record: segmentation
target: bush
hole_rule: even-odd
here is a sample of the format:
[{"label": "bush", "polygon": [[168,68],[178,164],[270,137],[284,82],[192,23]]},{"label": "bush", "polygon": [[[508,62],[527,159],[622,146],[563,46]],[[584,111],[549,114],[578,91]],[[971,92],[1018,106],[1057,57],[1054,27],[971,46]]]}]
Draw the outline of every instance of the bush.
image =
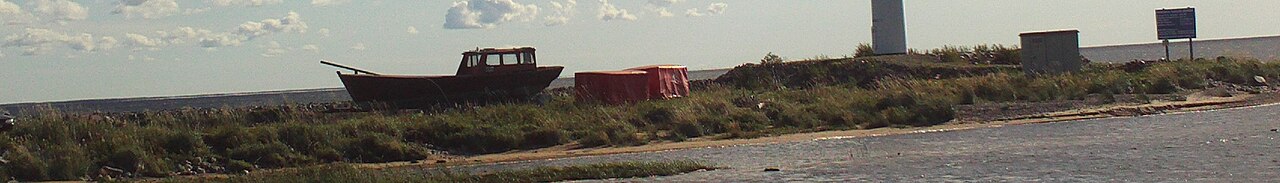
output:
[{"label": "bush", "polygon": [[875,56],[874,49],[871,44],[867,43],[861,43],[856,46],[855,53],[855,57],[860,57]]},{"label": "bush", "polygon": [[47,171],[49,165],[42,159],[28,149],[27,147],[18,145],[20,146],[15,146],[5,156],[10,162],[3,166],[5,174],[12,176],[18,180],[27,181],[32,181],[47,180],[49,175]]},{"label": "bush", "polygon": [[167,152],[177,154],[184,154],[188,155],[200,153],[209,148],[204,143],[200,136],[191,132],[178,132],[164,137],[165,141],[162,146]]},{"label": "bush", "polygon": [[[233,126],[227,125],[229,126],[224,126],[214,129],[210,135],[203,139],[207,145],[208,145],[218,152],[227,152],[232,149],[237,148],[245,144],[258,143],[266,141],[269,138],[263,137],[263,134],[251,133],[249,128]],[[254,130],[258,132],[264,132],[267,130]]]},{"label": "bush", "polygon": [[64,144],[47,147],[45,154],[55,156],[47,157],[48,167],[48,175],[50,179],[63,180],[74,180],[86,175],[90,172],[90,167],[94,167],[94,163],[84,148],[75,144]]},{"label": "bush", "polygon": [[105,165],[122,169],[127,172],[138,173],[145,176],[158,177],[167,176],[172,170],[170,166],[160,158],[152,155],[140,147],[133,146],[127,147],[119,148],[109,154],[105,160]]},{"label": "bush", "polygon": [[766,65],[776,64],[780,64],[784,62],[785,60],[781,57],[770,52],[760,60],[760,63]]},{"label": "bush", "polygon": [[606,146],[604,145],[623,146],[644,144],[644,140],[637,136],[637,131],[634,126],[626,125],[616,121],[608,121],[600,126],[587,129],[582,131],[575,135],[578,139],[579,144],[589,147]]},{"label": "bush", "polygon": [[335,145],[340,138],[346,137],[331,129],[305,124],[300,124],[295,123],[288,124],[279,130],[280,138],[279,140],[293,149],[307,155],[315,157],[322,160],[333,161],[342,160],[341,153],[335,150]]},{"label": "bush", "polygon": [[251,163],[262,167],[275,168],[310,164],[315,161],[309,157],[302,155],[296,153],[283,143],[272,141],[273,142],[245,144],[230,150],[227,157],[234,160],[239,160]]},{"label": "bush", "polygon": [[548,147],[562,144],[567,141],[561,130],[557,129],[547,128],[540,128],[525,134],[523,140],[522,147],[527,149],[532,148],[537,148]]},{"label": "bush", "polygon": [[702,126],[696,123],[692,122],[678,122],[674,130],[676,136],[680,137],[680,139],[686,138],[690,138],[699,137],[704,135],[704,130]]},{"label": "bush", "polygon": [[397,161],[416,160],[424,158],[427,154],[425,150],[420,147],[414,146],[403,142],[390,136],[383,134],[372,133],[364,135],[357,141],[349,144],[345,153],[348,158],[356,162],[386,162]]}]

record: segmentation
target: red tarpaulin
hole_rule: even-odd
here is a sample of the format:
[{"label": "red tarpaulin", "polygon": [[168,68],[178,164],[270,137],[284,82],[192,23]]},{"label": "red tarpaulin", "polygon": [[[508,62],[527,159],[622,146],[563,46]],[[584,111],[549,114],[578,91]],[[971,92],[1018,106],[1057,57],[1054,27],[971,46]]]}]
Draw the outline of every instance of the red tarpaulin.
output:
[{"label": "red tarpaulin", "polygon": [[575,73],[575,84],[576,96],[578,100],[597,100],[613,104],[626,103],[654,99],[667,99],[688,96],[689,88],[686,67],[674,65],[657,65],[633,68],[621,71],[587,72]]}]

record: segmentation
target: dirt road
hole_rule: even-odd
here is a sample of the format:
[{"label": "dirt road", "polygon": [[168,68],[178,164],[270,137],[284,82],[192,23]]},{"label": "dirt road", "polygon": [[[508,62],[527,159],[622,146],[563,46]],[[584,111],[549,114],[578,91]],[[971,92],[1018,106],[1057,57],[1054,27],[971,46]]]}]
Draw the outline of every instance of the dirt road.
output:
[{"label": "dirt road", "polygon": [[[858,138],[837,138],[798,142],[585,157],[463,167],[475,171],[616,161],[695,160],[711,163],[725,169],[670,176],[607,181],[697,182],[858,181],[892,182],[937,181],[1019,182],[1034,181],[1069,182],[1163,182],[1173,181],[1210,182],[1280,182],[1280,133],[1272,130],[1280,127],[1280,105],[1202,112],[1036,124],[932,133],[925,133]],[[773,167],[780,171],[763,171]]]}]

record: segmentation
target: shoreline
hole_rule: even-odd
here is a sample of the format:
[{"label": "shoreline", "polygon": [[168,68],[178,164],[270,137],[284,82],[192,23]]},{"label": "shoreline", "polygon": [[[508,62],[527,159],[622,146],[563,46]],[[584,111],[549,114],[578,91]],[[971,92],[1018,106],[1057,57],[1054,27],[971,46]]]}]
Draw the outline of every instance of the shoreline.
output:
[{"label": "shoreline", "polygon": [[723,139],[718,136],[696,138],[681,142],[657,142],[639,146],[588,148],[581,148],[575,143],[539,149],[514,151],[504,153],[467,156],[449,156],[441,158],[432,158],[416,161],[380,163],[353,164],[357,167],[375,169],[402,168],[431,168],[476,166],[488,164],[500,164],[568,158],[668,151],[705,148],[715,148],[815,141],[927,133],[947,132],[986,128],[997,128],[1006,126],[1076,121],[1081,120],[1130,117],[1197,112],[1204,112],[1280,104],[1280,95],[1273,93],[1239,95],[1230,97],[1215,97],[1191,99],[1187,101],[1160,101],[1147,104],[1121,104],[1105,105],[1091,108],[1070,110],[1022,116],[1018,118],[990,121],[954,121],[939,125],[924,127],[900,128],[887,128],[809,132],[744,139]]},{"label": "shoreline", "polygon": [[[1259,94],[1245,94],[1228,97],[1189,97],[1187,101],[1156,101],[1146,104],[1111,104],[1082,109],[1027,115],[1014,119],[987,121],[953,121],[939,125],[924,127],[900,128],[885,128],[810,132],[787,134],[746,139],[724,139],[719,135],[708,137],[695,138],[680,142],[657,142],[638,146],[616,147],[581,148],[575,143],[538,149],[514,151],[502,153],[468,156],[448,156],[409,161],[378,163],[349,163],[356,168],[373,170],[396,169],[428,169],[451,168],[507,164],[584,157],[685,150],[692,149],[766,145],[810,141],[821,141],[928,133],[950,132],[1021,125],[1067,122],[1095,119],[1120,118],[1201,112],[1257,107],[1261,106],[1280,105],[1280,92],[1264,92]],[[242,175],[236,174],[217,173],[170,177],[168,178],[223,178]],[[259,174],[293,170],[299,167],[268,169],[249,172],[249,174]],[[148,178],[138,181],[145,182],[154,182],[162,178]],[[1146,111],[1134,113],[1133,110]]]}]

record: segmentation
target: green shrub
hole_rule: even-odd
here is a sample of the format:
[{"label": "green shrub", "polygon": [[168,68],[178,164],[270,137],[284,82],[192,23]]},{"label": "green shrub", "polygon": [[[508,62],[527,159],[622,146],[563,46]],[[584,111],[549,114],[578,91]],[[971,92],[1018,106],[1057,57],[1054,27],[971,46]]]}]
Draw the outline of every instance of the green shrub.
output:
[{"label": "green shrub", "polygon": [[654,125],[664,126],[672,124],[675,120],[676,113],[670,107],[662,106],[649,105],[644,107],[640,107],[644,118],[649,124]]},{"label": "green shrub", "polygon": [[616,121],[605,121],[605,122],[595,127],[591,127],[586,130],[581,131],[575,136],[579,138],[579,143],[588,147],[592,147],[608,145],[619,146],[626,146],[643,144],[645,141],[637,135],[637,129],[633,126]]},{"label": "green shrub", "polygon": [[315,157],[322,160],[333,161],[342,160],[341,152],[335,150],[335,145],[339,139],[347,137],[331,129],[308,124],[294,123],[287,124],[283,127],[279,129],[280,142],[297,151],[304,154]]},{"label": "green shrub", "polygon": [[158,177],[167,176],[172,170],[168,163],[164,162],[162,158],[157,157],[137,146],[130,146],[119,148],[109,154],[108,154],[104,164],[108,166],[119,168],[127,172],[137,173],[145,176]]},{"label": "green shrub", "polygon": [[539,128],[529,132],[524,135],[524,141],[520,144],[522,144],[522,148],[537,148],[548,147],[562,144],[567,141],[566,137],[562,132],[562,130],[549,128]]},{"label": "green shrub", "polygon": [[253,143],[242,145],[230,150],[228,154],[229,159],[245,161],[262,167],[275,168],[310,164],[314,162],[312,158],[296,153],[283,143],[274,141],[263,143]]},{"label": "green shrub", "polygon": [[236,160],[232,159],[234,160],[229,160],[225,166],[225,167],[229,172],[234,173],[240,173],[246,171],[250,171],[258,169],[251,163],[241,160]]},{"label": "green shrub", "polygon": [[[226,152],[232,149],[237,148],[245,144],[256,143],[260,143],[268,140],[260,134],[250,132],[250,128],[233,126],[227,125],[229,126],[224,126],[213,129],[211,133],[203,139],[206,144],[218,152]],[[261,132],[265,130],[257,130]]]},{"label": "green shrub", "polygon": [[21,181],[32,181],[47,180],[49,177],[49,173],[47,170],[49,166],[42,158],[38,157],[36,153],[30,151],[27,147],[19,145],[20,146],[14,146],[5,156],[10,162],[3,166],[5,173]]},{"label": "green shrub", "polygon": [[345,153],[348,158],[356,162],[385,162],[398,161],[415,160],[425,158],[426,152],[423,148],[408,144],[385,134],[370,133],[363,135],[355,142],[349,144]]},{"label": "green shrub", "polygon": [[162,145],[163,148],[170,153],[181,154],[187,154],[187,155],[200,153],[208,149],[208,146],[204,144],[203,140],[197,134],[190,132],[177,132],[167,136],[162,136],[165,140]]},{"label": "green shrub", "polygon": [[780,64],[784,62],[785,60],[781,57],[770,52],[760,60],[760,64],[764,64],[768,65],[771,64]]},{"label": "green shrub", "polygon": [[675,135],[681,138],[690,138],[699,137],[703,135],[704,131],[703,127],[699,124],[694,122],[678,122],[674,130]]},{"label": "green shrub", "polygon": [[48,163],[48,175],[50,179],[61,180],[74,180],[86,175],[90,172],[90,167],[93,167],[94,163],[84,148],[76,144],[64,144],[47,147],[45,152]]},{"label": "green shrub", "polygon": [[874,50],[871,44],[867,43],[861,43],[856,46],[855,53],[855,57],[860,57],[875,56]]}]

